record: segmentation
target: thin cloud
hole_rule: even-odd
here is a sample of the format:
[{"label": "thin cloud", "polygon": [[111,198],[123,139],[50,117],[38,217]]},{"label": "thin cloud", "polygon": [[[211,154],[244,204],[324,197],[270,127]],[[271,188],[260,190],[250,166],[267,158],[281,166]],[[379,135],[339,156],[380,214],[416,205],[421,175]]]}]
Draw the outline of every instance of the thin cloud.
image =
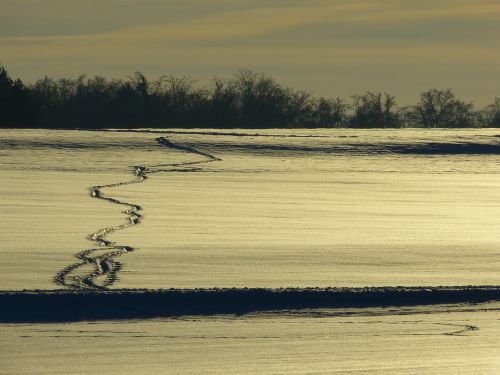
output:
[{"label": "thin cloud", "polygon": [[457,19],[500,18],[500,3],[469,1],[456,3],[453,7],[447,2],[422,5],[411,6],[404,2],[382,1],[337,1],[335,2],[316,2],[300,6],[262,7],[258,8],[224,12],[188,19],[178,22],[168,22],[142,26],[128,27],[113,31],[80,35],[34,36],[6,37],[0,38],[0,43],[7,42],[60,43],[61,45],[77,43],[85,44],[112,43],[123,43],[128,44],[153,42],[160,40],[165,44],[198,41],[213,41],[229,39],[243,39],[249,37],[263,35],[300,26],[330,23],[347,25],[354,28],[358,25],[368,26],[393,24],[441,19]]}]

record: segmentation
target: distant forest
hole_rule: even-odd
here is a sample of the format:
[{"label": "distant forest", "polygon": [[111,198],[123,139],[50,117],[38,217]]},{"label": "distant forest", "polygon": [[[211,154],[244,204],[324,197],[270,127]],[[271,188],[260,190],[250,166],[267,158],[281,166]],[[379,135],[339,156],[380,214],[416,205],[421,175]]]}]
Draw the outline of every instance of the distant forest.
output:
[{"label": "distant forest", "polygon": [[139,128],[144,127],[167,128],[390,128],[414,127],[437,128],[500,127],[500,98],[495,98],[492,104],[480,109],[474,108],[473,104],[458,99],[450,89],[431,89],[421,94],[419,103],[411,106],[398,107],[394,96],[380,92],[369,92],[359,95],[353,95],[350,99],[314,97],[307,91],[297,90],[285,87],[266,75],[246,70],[239,71],[230,79],[214,78],[208,87],[198,87],[191,77],[163,76],[155,80],[148,80],[140,71],[126,79],[112,80],[97,76],[90,79],[84,75],[76,79],[55,79],[46,77],[31,84],[25,84],[19,79],[11,78],[5,68],[0,65],[0,126],[18,128]]}]

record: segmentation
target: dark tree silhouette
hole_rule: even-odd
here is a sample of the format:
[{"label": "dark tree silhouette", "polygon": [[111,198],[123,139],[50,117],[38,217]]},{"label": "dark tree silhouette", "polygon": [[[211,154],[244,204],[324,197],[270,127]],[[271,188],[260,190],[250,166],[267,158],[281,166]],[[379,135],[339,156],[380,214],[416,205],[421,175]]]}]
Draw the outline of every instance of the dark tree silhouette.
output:
[{"label": "dark tree silhouette", "polygon": [[450,89],[443,90],[432,89],[421,94],[421,100],[415,107],[417,120],[423,127],[432,128],[458,128],[473,127],[475,124],[475,116],[472,103],[466,103],[460,100],[456,99],[455,95]]},{"label": "dark tree silhouette", "polygon": [[329,98],[331,99],[320,98],[317,102],[315,107],[316,117],[314,122],[317,126],[322,127],[336,127],[334,128],[346,127],[349,123],[349,118],[347,113],[349,106],[340,98]]},{"label": "dark tree silhouette", "polygon": [[357,95],[353,96],[354,106],[354,114],[350,121],[351,126],[357,128],[388,128],[401,127],[402,123],[395,109],[396,105],[395,97],[387,93],[376,93],[368,92],[364,95],[358,96]]},{"label": "dark tree silhouette", "polygon": [[8,74],[5,68],[0,65],[0,125],[16,127],[21,127],[28,126],[33,120],[35,116],[34,108],[31,102],[28,90],[19,79],[13,80]]},{"label": "dark tree silhouette", "polygon": [[500,128],[500,97],[495,98],[493,103],[489,105],[481,111],[479,113],[481,123],[482,123],[489,127]]},{"label": "dark tree silhouette", "polygon": [[387,93],[368,93],[353,96],[353,105],[349,104],[339,98],[313,98],[309,92],[285,87],[266,75],[242,69],[229,79],[214,78],[207,88],[197,86],[192,78],[166,75],[152,81],[139,71],[124,80],[110,80],[98,76],[90,78],[83,75],[75,79],[55,79],[46,77],[26,86],[18,79],[12,79],[0,64],[0,127],[93,128],[117,127],[124,128],[157,127],[162,128],[178,127],[223,128],[350,127],[359,128],[387,128],[407,126],[440,127],[466,127],[479,126],[500,127],[500,98],[496,98],[494,103],[479,111],[474,111],[472,104],[456,99],[453,91],[433,89],[422,93],[420,102],[415,106],[397,108],[395,97]]}]

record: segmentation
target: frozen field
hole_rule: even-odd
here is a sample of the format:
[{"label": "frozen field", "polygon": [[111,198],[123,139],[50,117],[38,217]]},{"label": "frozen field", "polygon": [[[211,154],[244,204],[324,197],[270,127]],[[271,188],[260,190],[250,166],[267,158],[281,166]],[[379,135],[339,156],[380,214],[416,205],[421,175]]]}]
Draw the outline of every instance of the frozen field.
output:
[{"label": "frozen field", "polygon": [[3,290],[59,288],[52,280],[58,271],[77,262],[73,255],[96,246],[86,238],[101,229],[127,223],[124,207],[91,197],[88,187],[133,180],[133,166],[204,161],[204,156],[162,146],[154,139],[163,135],[176,145],[190,146],[221,159],[197,165],[178,167],[176,171],[150,174],[146,182],[101,189],[106,196],[141,206],[142,223],[109,234],[107,239],[137,250],[115,258],[123,265],[112,288],[293,287],[432,285],[497,285],[500,281],[500,133],[496,131],[432,131],[412,130],[390,131],[259,131],[259,136],[235,135],[129,133],[21,130],[0,132],[0,198],[1,249],[0,254],[0,285]]},{"label": "frozen field", "polygon": [[495,374],[500,372],[500,343],[499,304],[486,306],[397,309],[374,309],[359,311],[317,311],[279,314],[261,314],[238,317],[218,316],[208,318],[190,317],[172,320],[166,319],[147,321],[86,322],[67,324],[32,324],[0,325],[0,334],[3,340],[0,352],[0,374],[38,374],[42,375],[107,374],[113,375],[202,374],[422,374],[448,375]]},{"label": "frozen field", "polygon": [[[0,291],[14,291],[71,287],[148,288],[343,287],[500,285],[500,130],[391,130],[189,131],[99,132],[28,130],[0,130]],[[310,311],[169,319],[32,324],[0,324],[0,374],[44,374],[269,373],[494,374],[500,373],[500,323],[497,303],[491,304],[378,309]]]}]

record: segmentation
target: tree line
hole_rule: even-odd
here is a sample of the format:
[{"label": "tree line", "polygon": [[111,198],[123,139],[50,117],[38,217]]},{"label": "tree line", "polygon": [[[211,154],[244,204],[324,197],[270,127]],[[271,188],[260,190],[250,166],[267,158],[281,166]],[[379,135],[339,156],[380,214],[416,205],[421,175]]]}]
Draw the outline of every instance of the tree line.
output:
[{"label": "tree line", "polygon": [[163,76],[155,80],[150,80],[139,71],[127,79],[108,79],[98,76],[90,78],[83,75],[76,79],[55,79],[46,77],[31,84],[25,84],[19,79],[11,78],[5,68],[0,65],[0,127],[76,128],[101,128],[108,127],[131,128],[149,127],[168,128],[172,127],[227,128],[296,128],[300,127],[321,128],[394,128],[409,127],[442,128],[500,127],[500,98],[495,98],[492,104],[480,109],[475,109],[473,104],[458,99],[451,90],[431,89],[421,94],[419,103],[411,106],[398,107],[394,96],[380,92],[367,92],[361,95],[353,95],[349,101],[339,98],[315,98],[308,91],[288,89],[264,74],[242,69],[229,79],[214,78],[208,87],[198,87],[191,77]]}]

